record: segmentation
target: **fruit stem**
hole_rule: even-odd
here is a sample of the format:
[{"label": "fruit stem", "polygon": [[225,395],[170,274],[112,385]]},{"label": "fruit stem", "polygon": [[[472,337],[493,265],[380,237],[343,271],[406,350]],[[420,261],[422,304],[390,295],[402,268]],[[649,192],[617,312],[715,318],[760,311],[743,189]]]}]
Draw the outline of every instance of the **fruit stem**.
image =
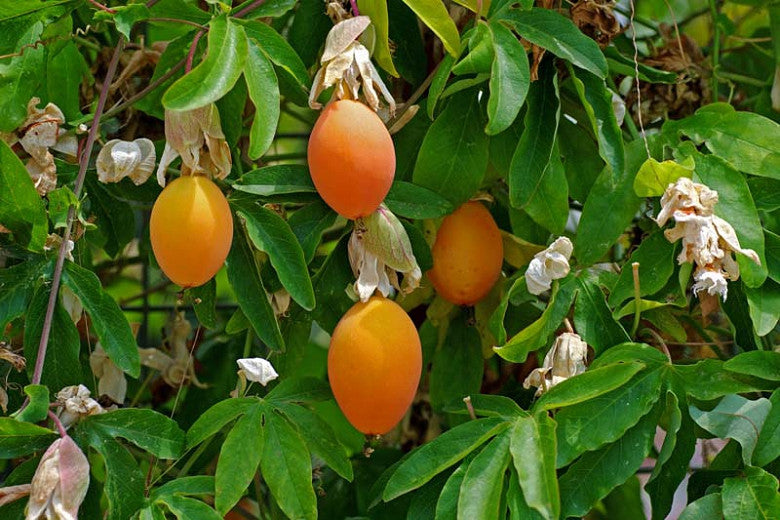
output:
[{"label": "fruit stem", "polygon": [[466,397],[462,399],[465,404],[468,411],[469,415],[472,420],[475,420],[477,417],[471,400],[471,396],[466,396]]},{"label": "fruit stem", "polygon": [[186,58],[185,67],[185,75],[191,71],[195,53],[200,39],[205,33],[205,30],[201,30],[196,33],[190,46],[188,54]]},{"label": "fruit stem", "polygon": [[48,415],[50,419],[54,422],[61,437],[66,437],[67,435],[65,428],[58,416],[51,411],[48,411]]}]

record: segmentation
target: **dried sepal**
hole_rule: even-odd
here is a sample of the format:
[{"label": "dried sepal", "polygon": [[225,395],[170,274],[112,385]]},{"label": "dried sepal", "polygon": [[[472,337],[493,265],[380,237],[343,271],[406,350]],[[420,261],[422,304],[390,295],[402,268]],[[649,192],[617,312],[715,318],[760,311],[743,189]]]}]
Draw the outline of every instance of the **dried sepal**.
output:
[{"label": "dried sepal", "polygon": [[533,370],[523,382],[523,387],[527,389],[532,386],[538,388],[536,392],[537,397],[564,380],[582,373],[587,369],[586,363],[587,357],[587,345],[577,334],[566,332],[558,336],[544,358],[543,366]]},{"label": "dried sepal", "polygon": [[6,505],[29,495],[31,490],[31,484],[19,484],[21,485],[7,486],[0,489],[0,507]]},{"label": "dried sepal", "polygon": [[525,274],[525,278],[528,290],[531,294],[538,295],[550,289],[553,280],[564,278],[570,272],[569,260],[573,250],[573,246],[570,240],[566,237],[559,237],[546,249],[536,254],[529,264]]},{"label": "dried sepal", "polygon": [[77,520],[79,508],[85,497],[89,486],[89,462],[85,455],[71,438],[66,435],[51,444],[44,454],[39,463],[31,483],[30,494],[25,520],[36,520],[44,518],[48,520]]},{"label": "dried sepal", "polygon": [[262,358],[244,358],[236,360],[239,367],[239,375],[245,378],[247,381],[260,383],[262,386],[266,386],[269,382],[278,378],[278,374],[271,363],[267,360]]},{"label": "dried sepal", "polygon": [[140,138],[133,141],[125,141],[117,139],[111,140],[100,150],[96,162],[99,182],[108,183],[119,182],[125,177],[129,177],[135,185],[142,185],[152,174],[156,160],[156,154],[153,142],[145,138]]},{"label": "dried sepal", "polygon": [[[356,276],[355,289],[361,301],[366,301],[378,290],[383,296],[388,296],[393,288],[409,293],[418,287],[422,274],[416,259],[407,233],[400,221],[382,204],[376,211],[367,217],[355,221],[355,227],[348,245],[349,257],[353,272]],[[403,286],[399,285],[397,272],[404,273]]]}]

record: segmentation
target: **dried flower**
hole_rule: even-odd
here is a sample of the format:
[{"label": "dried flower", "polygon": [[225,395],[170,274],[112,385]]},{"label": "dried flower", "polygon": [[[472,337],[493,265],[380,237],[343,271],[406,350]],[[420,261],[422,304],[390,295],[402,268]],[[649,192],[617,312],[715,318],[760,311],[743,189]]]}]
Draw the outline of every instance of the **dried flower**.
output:
[{"label": "dried flower", "polygon": [[[377,290],[385,296],[389,295],[393,287],[407,293],[418,287],[422,274],[413,252],[406,230],[396,216],[382,204],[376,211],[367,217],[357,219],[348,247],[350,263],[357,279],[355,289],[361,301],[367,301]],[[404,273],[403,288],[399,286],[397,272]]]},{"label": "dried flower", "polygon": [[157,179],[160,186],[165,187],[165,173],[170,163],[181,155],[182,161],[182,175],[190,175],[196,173],[204,173],[211,177],[223,179],[230,173],[232,162],[229,146],[222,131],[219,113],[215,103],[189,111],[165,111],[165,126],[166,144],[157,171]]},{"label": "dried flower", "polygon": [[89,389],[82,384],[65,387],[57,393],[57,401],[62,408],[59,417],[64,427],[66,427],[74,423],[80,418],[103,413],[105,412],[102,406],[95,400],[91,398],[91,393]]},{"label": "dried flower", "polygon": [[168,325],[166,340],[169,354],[159,349],[153,348],[138,348],[141,364],[159,371],[167,385],[174,387],[178,387],[190,381],[199,388],[206,387],[197,378],[191,358],[191,353],[188,347],[188,337],[192,331],[192,327],[188,320],[184,317],[184,313],[178,313]]},{"label": "dried flower", "polygon": [[385,85],[371,61],[369,49],[356,40],[371,23],[368,16],[358,16],[336,23],[326,38],[325,49],[321,58],[321,66],[315,76],[309,98],[309,106],[314,109],[319,109],[322,105],[316,100],[323,91],[335,85],[335,99],[358,99],[361,87],[367,103],[375,112],[380,106],[380,101],[376,89],[378,88],[388,105],[390,116],[394,115],[396,106],[394,98]]},{"label": "dried flower", "polygon": [[565,277],[570,272],[569,260],[573,250],[573,246],[570,240],[566,237],[559,237],[546,249],[536,254],[529,264],[525,274],[525,278],[528,290],[531,294],[538,295],[550,289],[553,280]]},{"label": "dried flower", "polygon": [[669,185],[661,199],[662,208],[655,220],[661,227],[673,217],[676,225],[663,233],[670,243],[682,239],[683,248],[678,257],[678,264],[690,262],[695,264],[693,292],[695,296],[704,289],[711,295],[720,295],[725,302],[727,295],[727,280],[735,280],[739,278],[739,266],[731,254],[738,253],[746,256],[759,265],[761,261],[755,251],[742,248],[733,228],[728,222],[714,214],[714,209],[718,201],[718,193],[705,185],[697,183],[686,177],[682,177],[675,182]]},{"label": "dried flower", "polygon": [[269,382],[278,378],[278,374],[271,363],[267,360],[262,358],[244,358],[236,360],[239,367],[239,374],[246,378],[246,380],[253,382],[257,382],[266,387]]},{"label": "dried flower", "polygon": [[587,344],[575,333],[566,332],[557,337],[554,343],[545,356],[543,366],[533,370],[523,382],[523,387],[527,389],[533,386],[538,388],[536,395],[537,397],[564,380],[582,373],[587,369],[586,363],[587,357]]},{"label": "dried flower", "polygon": [[32,479],[29,499],[26,515],[26,520],[37,520],[43,518],[47,520],[77,520],[79,508],[86,495],[89,485],[89,462],[84,454],[70,437],[66,435],[52,443],[43,456]]},{"label": "dried flower", "polygon": [[125,177],[130,177],[136,186],[143,184],[152,174],[156,160],[156,154],[152,140],[141,138],[133,141],[125,141],[117,139],[110,140],[99,152],[96,162],[96,167],[100,182],[107,183],[119,182]]},{"label": "dried flower", "polygon": [[91,370],[98,379],[98,392],[101,396],[106,395],[114,402],[120,404],[124,402],[127,391],[127,382],[122,371],[108,356],[102,346],[98,343],[95,349],[90,355],[89,362]]},{"label": "dried flower", "polygon": [[267,293],[267,298],[274,312],[277,317],[286,315],[288,309],[291,301],[291,295],[286,289],[282,288],[272,293]]}]

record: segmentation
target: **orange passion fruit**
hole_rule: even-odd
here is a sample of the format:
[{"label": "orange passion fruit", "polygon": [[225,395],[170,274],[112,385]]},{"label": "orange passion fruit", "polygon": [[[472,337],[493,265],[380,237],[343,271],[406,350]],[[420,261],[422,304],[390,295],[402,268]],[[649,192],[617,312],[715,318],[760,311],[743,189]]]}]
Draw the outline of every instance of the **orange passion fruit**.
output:
[{"label": "orange passion fruit", "polygon": [[404,310],[397,303],[380,296],[375,296],[364,302],[358,302],[341,318],[332,335],[328,357],[328,377],[337,403],[351,424],[365,434],[384,434],[391,430],[402,418],[411,404],[417,389],[422,367],[421,343],[415,326]]},{"label": "orange passion fruit", "polygon": [[427,274],[438,294],[448,301],[458,305],[472,305],[488,294],[500,275],[503,258],[503,246],[500,231],[488,210],[478,202],[467,202],[444,219],[437,233],[434,245],[432,249],[433,267]]},{"label": "orange passion fruit", "polygon": [[232,244],[233,222],[228,203],[220,189],[208,178],[201,176],[182,176],[167,185],[157,199],[152,209],[150,223],[150,237],[154,255],[163,272],[175,283],[184,288],[195,287],[203,284],[213,277],[224,263]]},{"label": "orange passion fruit", "polygon": [[368,216],[376,210],[387,194],[393,181],[396,163],[394,144],[387,129],[377,114],[364,104],[353,100],[341,100],[329,104],[321,113],[312,131],[308,144],[308,163],[312,179],[319,194],[334,211],[349,219]]}]

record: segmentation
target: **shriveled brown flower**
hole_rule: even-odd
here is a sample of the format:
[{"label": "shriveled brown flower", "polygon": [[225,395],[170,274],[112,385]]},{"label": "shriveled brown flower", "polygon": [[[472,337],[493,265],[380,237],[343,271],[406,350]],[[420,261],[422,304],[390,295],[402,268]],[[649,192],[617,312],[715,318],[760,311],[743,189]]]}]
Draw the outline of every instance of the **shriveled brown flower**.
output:
[{"label": "shriveled brown flower", "polygon": [[523,382],[523,387],[527,389],[532,386],[537,387],[536,396],[540,395],[561,382],[586,371],[587,345],[577,334],[566,332],[557,337],[554,343],[544,358],[543,366],[533,370]]},{"label": "shriveled brown flower", "polygon": [[174,388],[179,387],[190,382],[200,388],[206,387],[196,376],[190,350],[188,346],[188,339],[193,327],[181,312],[173,318],[166,328],[166,351],[154,348],[138,348],[142,365],[159,371],[165,383]]},{"label": "shriveled brown flower", "polygon": [[608,0],[581,0],[570,8],[572,20],[582,32],[597,42],[600,46],[604,47],[608,45],[613,38],[623,32],[619,22],[613,12],[612,3]]}]

